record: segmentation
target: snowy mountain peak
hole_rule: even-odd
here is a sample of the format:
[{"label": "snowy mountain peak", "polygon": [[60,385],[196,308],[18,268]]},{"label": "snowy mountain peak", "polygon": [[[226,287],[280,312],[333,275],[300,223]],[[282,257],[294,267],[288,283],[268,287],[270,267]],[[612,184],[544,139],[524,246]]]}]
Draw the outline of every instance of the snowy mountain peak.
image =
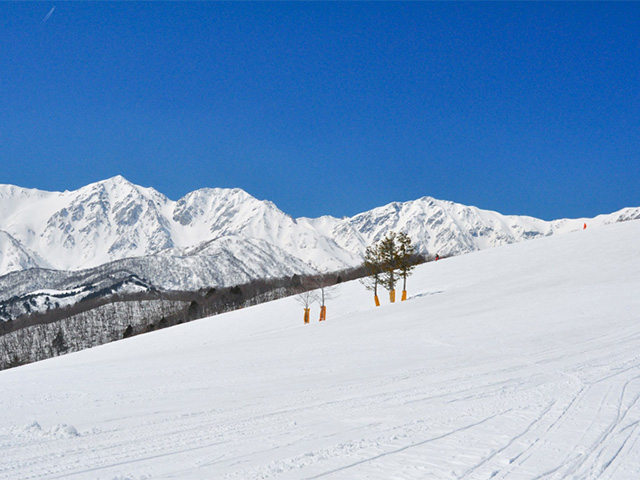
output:
[{"label": "snowy mountain peak", "polygon": [[117,187],[123,185],[132,186],[134,185],[121,175],[115,175],[115,176],[102,180],[93,183],[86,186],[87,187],[92,187],[97,185],[107,187]]},{"label": "snowy mountain peak", "polygon": [[121,175],[118,174],[110,178],[103,180],[102,183],[123,184],[132,184],[126,178]]},{"label": "snowy mountain peak", "polygon": [[181,225],[193,227],[197,229],[199,225],[205,225],[209,231],[220,229],[229,228],[237,218],[264,211],[268,206],[265,202],[259,201],[241,189],[204,188],[197,190],[186,195],[175,203],[172,219]]}]

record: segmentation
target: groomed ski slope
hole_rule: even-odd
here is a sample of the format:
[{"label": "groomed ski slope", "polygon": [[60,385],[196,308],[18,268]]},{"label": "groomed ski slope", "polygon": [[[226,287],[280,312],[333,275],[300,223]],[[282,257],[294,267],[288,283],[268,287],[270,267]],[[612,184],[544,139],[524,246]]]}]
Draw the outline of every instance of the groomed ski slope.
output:
[{"label": "groomed ski slope", "polygon": [[328,322],[302,325],[302,308],[292,299],[285,299],[0,373],[0,478],[131,479],[528,479],[639,479],[640,469],[640,221],[632,221],[478,252],[421,266],[409,280],[409,301],[373,308],[372,296],[357,282],[341,285],[328,305]]}]

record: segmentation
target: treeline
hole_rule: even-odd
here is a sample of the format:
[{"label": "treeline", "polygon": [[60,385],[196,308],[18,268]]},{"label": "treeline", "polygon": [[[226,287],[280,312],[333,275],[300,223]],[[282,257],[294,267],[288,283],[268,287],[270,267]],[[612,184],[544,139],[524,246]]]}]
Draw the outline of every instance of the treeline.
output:
[{"label": "treeline", "polygon": [[319,284],[327,286],[359,278],[367,274],[363,266],[333,273],[308,276],[295,275],[291,277],[271,279],[259,279],[232,287],[203,289],[196,291],[151,291],[88,298],[70,306],[24,316],[0,325],[0,370],[81,350],[136,335],[245,307],[281,298],[317,288]]},{"label": "treeline", "polygon": [[0,369],[8,368],[100,345],[124,338],[130,333],[143,331],[149,319],[183,309],[186,303],[158,299],[156,300],[116,301],[54,321],[34,324],[14,331],[0,337]]}]

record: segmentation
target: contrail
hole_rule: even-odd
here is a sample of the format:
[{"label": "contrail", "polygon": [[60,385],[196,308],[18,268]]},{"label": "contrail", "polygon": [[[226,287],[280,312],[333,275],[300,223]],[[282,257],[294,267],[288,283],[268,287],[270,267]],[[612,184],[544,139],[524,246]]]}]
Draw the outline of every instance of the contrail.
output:
[{"label": "contrail", "polygon": [[44,24],[50,17],[54,11],[56,7],[55,6],[51,8],[51,9],[47,14],[42,20],[40,23],[40,24]]}]

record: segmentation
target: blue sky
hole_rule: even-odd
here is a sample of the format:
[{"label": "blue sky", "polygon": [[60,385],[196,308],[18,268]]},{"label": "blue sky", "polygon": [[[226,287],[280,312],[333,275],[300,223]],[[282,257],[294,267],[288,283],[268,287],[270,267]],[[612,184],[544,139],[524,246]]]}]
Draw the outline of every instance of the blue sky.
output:
[{"label": "blue sky", "polygon": [[151,186],[174,199],[201,187],[240,187],[260,199],[267,199],[292,216],[351,215],[394,201],[406,201],[427,195],[509,214],[529,215],[546,219],[593,216],[640,203],[640,2],[369,3],[67,2],[1,2],[0,17],[0,182],[48,190],[69,190],[119,174],[140,185]]}]

